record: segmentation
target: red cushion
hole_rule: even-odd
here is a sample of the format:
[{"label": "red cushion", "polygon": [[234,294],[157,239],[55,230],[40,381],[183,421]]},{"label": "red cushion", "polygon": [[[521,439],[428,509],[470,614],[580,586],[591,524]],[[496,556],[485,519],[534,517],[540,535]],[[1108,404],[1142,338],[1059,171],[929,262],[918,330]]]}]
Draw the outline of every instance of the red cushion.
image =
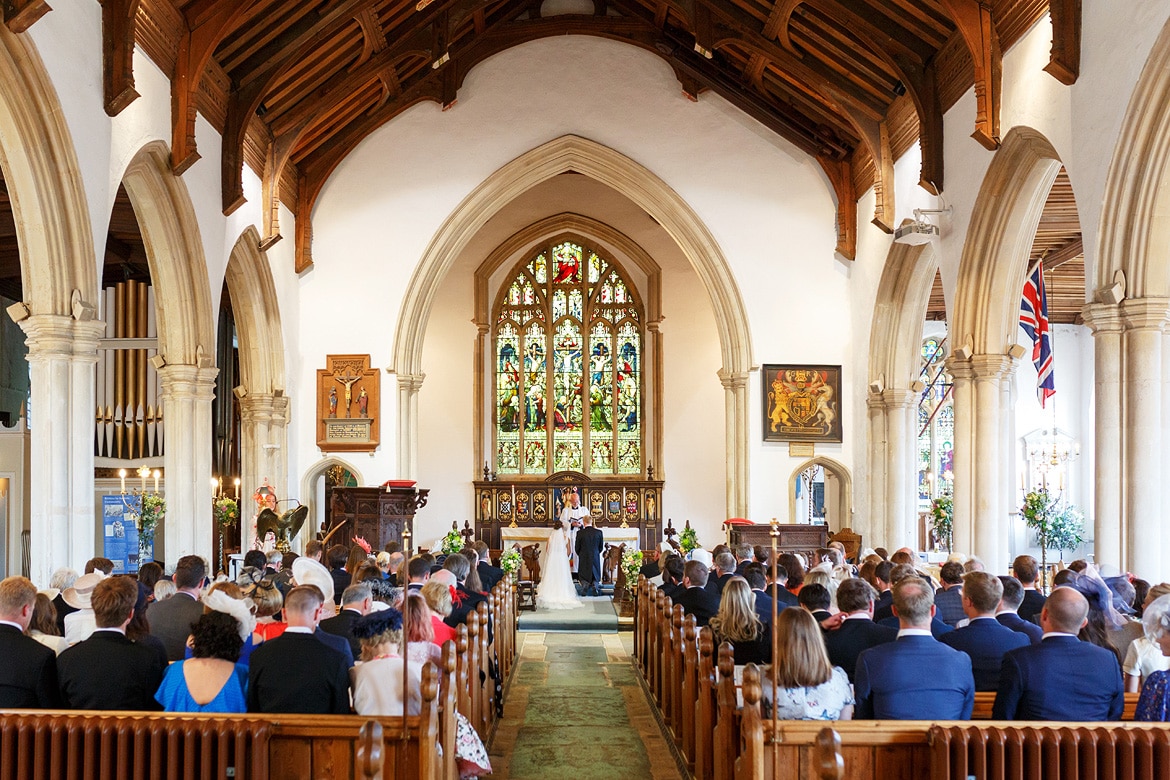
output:
[{"label": "red cushion", "polygon": [[754,525],[753,522],[745,518],[730,518],[722,524],[726,526],[729,525]]}]

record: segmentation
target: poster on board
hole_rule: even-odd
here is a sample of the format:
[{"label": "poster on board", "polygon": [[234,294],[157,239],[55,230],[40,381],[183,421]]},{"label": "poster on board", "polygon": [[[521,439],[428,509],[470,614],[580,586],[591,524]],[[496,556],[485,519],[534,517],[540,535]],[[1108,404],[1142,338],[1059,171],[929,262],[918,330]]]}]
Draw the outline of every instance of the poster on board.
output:
[{"label": "poster on board", "polygon": [[149,552],[144,560],[140,560],[140,554],[137,523],[138,519],[137,509],[139,498],[135,496],[105,495],[102,499],[104,556],[112,561],[114,565],[113,574],[137,574],[140,564],[153,560]]}]

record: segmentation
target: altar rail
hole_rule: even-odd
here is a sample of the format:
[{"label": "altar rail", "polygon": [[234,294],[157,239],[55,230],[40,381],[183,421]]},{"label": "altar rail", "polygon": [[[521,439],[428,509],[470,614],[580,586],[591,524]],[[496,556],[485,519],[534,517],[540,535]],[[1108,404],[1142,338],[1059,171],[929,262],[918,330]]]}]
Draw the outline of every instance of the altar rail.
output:
[{"label": "altar rail", "polygon": [[[775,721],[761,719],[759,697],[765,683],[754,664],[745,668],[743,688],[736,687],[732,645],[724,643],[716,649],[712,632],[702,627],[645,579],[640,577],[635,610],[634,659],[656,711],[675,748],[680,763],[694,777],[721,780],[774,777],[816,778],[821,759],[815,751],[816,734],[827,724]],[[1041,775],[961,773],[957,758],[946,764],[929,750],[941,736],[931,736],[931,722],[844,721],[830,724],[838,730],[845,745],[845,778],[931,778],[965,780],[971,774],[977,777],[1037,778]],[[1090,753],[1088,732],[1068,732],[1070,728],[1090,729],[1102,745],[1117,743],[1116,766],[1147,766],[1144,758],[1127,758],[1127,724],[977,723],[947,724],[966,731],[968,743],[988,746],[990,760],[971,754],[972,766],[984,766],[987,760],[997,761],[998,734],[1017,733],[1030,746],[1033,732],[1044,735],[1046,751]],[[995,693],[977,692],[973,719],[989,719]],[[1152,749],[1165,759],[1170,756],[1170,741],[1166,727],[1141,725],[1159,734]],[[1123,719],[1132,719],[1138,694],[1127,694]],[[1120,777],[1170,777],[1170,770],[1159,774],[1116,774]],[[1108,767],[1111,754],[1099,754],[1094,766]]]},{"label": "altar rail", "polygon": [[[440,663],[423,666],[422,707],[420,716],[371,718],[357,715],[333,716],[287,714],[249,715],[0,710],[0,780],[70,780],[84,778],[113,778],[134,780],[215,778],[305,780],[327,777],[379,780],[455,780],[458,776],[455,760],[456,710],[468,718],[486,743],[496,720],[495,686],[488,669],[494,663],[506,681],[516,661],[517,600],[511,581],[504,580],[456,632],[456,640],[445,642]],[[490,615],[495,630],[493,643],[483,628]]]}]

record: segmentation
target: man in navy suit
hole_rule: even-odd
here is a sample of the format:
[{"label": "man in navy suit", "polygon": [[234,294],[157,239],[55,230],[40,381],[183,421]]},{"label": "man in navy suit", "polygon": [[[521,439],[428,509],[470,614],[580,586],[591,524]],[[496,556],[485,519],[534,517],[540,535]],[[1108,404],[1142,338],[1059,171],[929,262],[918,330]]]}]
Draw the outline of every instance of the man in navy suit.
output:
[{"label": "man in navy suit", "polygon": [[970,718],[973,709],[975,688],[970,659],[967,655],[942,644],[931,635],[929,626],[935,612],[932,592],[925,582],[915,577],[901,580],[893,588],[893,612],[899,619],[901,628],[896,641],[864,650],[858,657],[855,673],[855,719],[929,720],[965,720]]},{"label": "man in navy suit", "polygon": [[371,611],[373,599],[370,584],[364,582],[351,585],[343,591],[341,610],[334,616],[321,620],[318,626],[319,631],[343,638],[348,642],[352,658],[360,658],[361,650],[360,643],[353,633],[353,626],[357,619]]},{"label": "man in navy suit", "polygon": [[874,607],[874,620],[878,621],[892,616],[892,598],[891,581],[893,566],[887,561],[883,561],[874,568],[872,585],[878,593]]},{"label": "man in navy suit", "polygon": [[[754,598],[754,607],[759,620],[766,625],[771,625],[774,600],[766,591],[766,578],[763,565],[753,562],[744,568],[744,577],[752,591]],[[787,605],[776,603],[777,614],[784,609]]]},{"label": "man in navy suit", "polygon": [[701,561],[687,561],[684,567],[683,584],[684,590],[672,601],[683,606],[684,613],[694,615],[699,626],[706,626],[709,620],[717,614],[719,606],[719,598],[705,588],[709,574],[707,567]]},{"label": "man in navy suit", "polygon": [[736,546],[734,551],[737,560],[737,564],[735,568],[735,574],[738,576],[743,576],[746,567],[753,562],[753,549],[751,545],[741,543]]},{"label": "man in navy suit", "polygon": [[714,594],[717,599],[721,598],[723,589],[726,584],[736,573],[736,557],[729,552],[723,552],[714,557],[714,571],[710,574],[707,582],[706,589]]},{"label": "man in navy suit", "polygon": [[1077,632],[1086,624],[1089,606],[1084,596],[1074,588],[1057,588],[1047,599],[1039,615],[1044,636],[1040,644],[1027,646],[1005,654],[992,715],[995,720],[1114,721],[1121,717],[1124,704],[1124,683],[1116,655],[1111,651],[1078,639]]},{"label": "man in navy suit", "polygon": [[[788,574],[786,568],[777,564],[775,579],[767,589],[768,594],[776,601],[779,609],[790,607],[799,607],[799,602],[797,596],[787,590]],[[766,575],[771,573],[771,564],[760,564],[764,569]]]},{"label": "man in navy suit", "polygon": [[838,606],[844,617],[839,626],[824,633],[825,642],[831,664],[843,668],[853,683],[858,656],[863,651],[875,646],[896,641],[898,630],[877,625],[872,620],[876,593],[870,585],[860,578],[851,578],[842,582],[838,588],[837,595]]},{"label": "man in navy suit", "polygon": [[1003,588],[1003,594],[996,618],[1002,625],[1028,636],[1032,644],[1039,644],[1043,635],[1043,629],[1038,625],[1024,620],[1016,613],[1024,597],[1024,590],[1021,583],[1014,577],[1002,574],[1000,578]]},{"label": "man in navy suit", "polygon": [[997,577],[984,572],[973,572],[963,577],[962,606],[969,620],[969,624],[939,637],[941,643],[970,655],[977,692],[997,690],[1004,653],[1030,644],[1029,638],[1002,625],[996,619],[996,612],[1002,599],[1003,586]]},{"label": "man in navy suit", "polygon": [[0,667],[0,708],[54,708],[60,706],[56,660],[53,650],[25,634],[34,610],[37,591],[33,583],[24,577],[14,576],[0,581],[0,655],[5,661]]},{"label": "man in navy suit", "polygon": [[942,588],[935,592],[935,603],[938,616],[941,621],[954,628],[966,617],[962,601],[963,595],[963,565],[955,561],[949,561],[940,567],[940,578],[942,582]]},{"label": "man in navy suit", "polygon": [[1014,559],[1012,566],[1012,573],[1021,583],[1024,589],[1023,601],[1017,611],[1021,619],[1031,622],[1035,622],[1045,602],[1045,596],[1037,590],[1036,585],[1039,569],[1036,559],[1029,555],[1021,555]]},{"label": "man in navy suit", "polygon": [[684,559],[676,553],[664,553],[661,563],[663,582],[659,587],[673,601],[684,589],[682,582],[684,571]]},{"label": "man in navy suit", "polygon": [[798,596],[799,605],[812,614],[813,618],[819,624],[831,618],[832,614],[829,610],[832,601],[832,597],[827,588],[819,583],[810,583],[803,586]]}]

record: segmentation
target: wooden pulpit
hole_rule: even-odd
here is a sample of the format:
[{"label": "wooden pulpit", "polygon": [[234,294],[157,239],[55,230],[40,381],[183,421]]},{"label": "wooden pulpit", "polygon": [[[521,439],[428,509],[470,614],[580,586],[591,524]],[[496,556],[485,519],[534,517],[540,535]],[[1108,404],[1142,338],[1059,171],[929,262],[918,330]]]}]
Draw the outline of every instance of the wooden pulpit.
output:
[{"label": "wooden pulpit", "polygon": [[329,538],[328,545],[338,544],[351,545],[353,537],[361,537],[367,541],[375,552],[384,548],[387,543],[393,541],[404,547],[403,532],[408,531],[413,541],[414,535],[413,521],[416,512],[426,505],[429,490],[410,487],[338,487],[330,488],[326,508],[325,529],[337,529]]}]

